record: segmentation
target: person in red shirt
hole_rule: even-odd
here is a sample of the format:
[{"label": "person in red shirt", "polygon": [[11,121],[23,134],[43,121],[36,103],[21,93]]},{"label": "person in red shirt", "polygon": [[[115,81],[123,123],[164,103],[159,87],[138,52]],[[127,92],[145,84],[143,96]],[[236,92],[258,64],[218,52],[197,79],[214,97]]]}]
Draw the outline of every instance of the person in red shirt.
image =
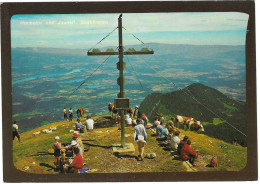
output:
[{"label": "person in red shirt", "polygon": [[[73,161],[70,165],[69,167],[69,169],[70,167],[69,172],[76,173],[78,173],[78,170],[81,169],[82,169],[83,165],[83,159],[81,155],[79,154],[79,150],[78,148],[74,148],[74,154],[76,155]],[[72,167],[72,172],[71,170]]]},{"label": "person in red shirt", "polygon": [[191,150],[190,144],[191,146],[191,142],[189,139],[186,144],[185,142],[184,144],[181,151],[181,156],[182,160],[186,160],[184,161],[188,160],[193,166],[194,164],[194,162],[197,157],[197,152],[199,151],[196,151],[192,149]]},{"label": "person in red shirt", "polygon": [[182,139],[178,145],[177,152],[180,156],[181,155],[181,151],[184,144],[185,142],[186,144],[189,138],[187,137],[189,136],[184,136],[183,141]]}]

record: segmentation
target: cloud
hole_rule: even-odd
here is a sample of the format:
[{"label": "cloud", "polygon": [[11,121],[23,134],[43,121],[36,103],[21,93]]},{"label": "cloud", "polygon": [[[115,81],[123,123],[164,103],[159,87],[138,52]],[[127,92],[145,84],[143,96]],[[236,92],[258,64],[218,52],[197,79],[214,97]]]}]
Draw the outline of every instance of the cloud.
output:
[{"label": "cloud", "polygon": [[[101,39],[108,33],[117,27],[119,14],[60,14],[56,15],[16,15],[12,17],[11,22],[12,47],[33,45],[32,47],[40,44],[43,46],[52,46],[61,47],[65,45],[69,46],[69,43],[78,42],[82,44],[78,47],[82,48],[83,44],[87,48]],[[246,30],[247,27],[248,15],[244,13],[232,12],[214,12],[212,13],[133,13],[123,14],[123,26],[131,33],[144,35],[150,33],[150,35],[156,32],[171,32],[208,31],[225,31]],[[117,42],[117,30],[105,41],[109,41],[115,43]],[[149,41],[156,42],[160,42],[160,38],[150,36]],[[172,38],[170,34],[168,40],[176,40],[176,38]],[[134,43],[130,38],[128,37],[129,42]],[[108,44],[108,42],[103,42]],[[125,33],[128,33],[124,30]]]}]

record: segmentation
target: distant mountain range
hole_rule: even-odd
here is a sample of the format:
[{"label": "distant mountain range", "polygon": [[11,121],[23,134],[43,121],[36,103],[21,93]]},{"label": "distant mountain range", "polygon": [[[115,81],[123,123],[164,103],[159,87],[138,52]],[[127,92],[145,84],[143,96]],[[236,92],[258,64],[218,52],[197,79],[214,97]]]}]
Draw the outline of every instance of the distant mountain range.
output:
[{"label": "distant mountain range", "polygon": [[[223,140],[227,142],[231,142],[234,138],[238,139],[241,145],[246,145],[246,137],[236,130],[227,124],[229,123],[235,127],[242,132],[246,134],[246,103],[244,102],[235,100],[212,88],[206,86],[199,83],[195,83],[183,89],[173,92],[163,94],[161,93],[153,93],[148,95],[142,102],[140,106],[140,111],[143,112],[153,121],[155,113],[163,113],[165,117],[169,118],[176,115],[181,115],[191,117],[204,122],[205,134]],[[228,123],[224,122],[225,119]]]},{"label": "distant mountain range", "polygon": [[[225,53],[226,57],[229,53],[238,54],[237,57],[245,57],[245,46],[243,45],[232,46],[224,45],[199,45],[177,44],[173,44],[151,43],[146,43],[148,44],[128,45],[124,46],[125,50],[129,48],[136,48],[134,49],[139,50],[142,48],[148,48],[154,50],[156,55],[163,55],[168,54],[172,55],[181,56],[186,55],[190,57],[200,57],[202,56],[207,57],[212,56],[216,56],[220,53]],[[15,48],[11,48],[17,51],[43,53],[54,54],[77,55],[86,55],[89,48],[83,49],[75,49],[55,48],[33,47],[20,48],[19,47]],[[117,48],[114,46],[109,46],[107,47],[102,47],[100,51],[104,51],[109,48]]]}]

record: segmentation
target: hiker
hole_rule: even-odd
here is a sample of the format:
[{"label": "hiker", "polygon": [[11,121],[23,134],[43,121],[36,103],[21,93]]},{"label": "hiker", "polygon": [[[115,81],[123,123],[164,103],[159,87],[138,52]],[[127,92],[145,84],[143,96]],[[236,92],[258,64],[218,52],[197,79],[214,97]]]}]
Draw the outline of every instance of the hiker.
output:
[{"label": "hiker", "polygon": [[129,114],[130,118],[133,118],[133,109],[130,107],[131,108],[127,109],[127,113]]},{"label": "hiker", "polygon": [[158,119],[158,121],[160,121],[164,119],[163,116],[163,114],[161,113],[156,113],[155,117],[159,118]]},{"label": "hiker", "polygon": [[186,161],[187,159],[194,167],[194,162],[197,157],[197,152],[199,151],[196,151],[192,149],[191,150],[190,144],[191,146],[191,141],[189,140],[188,139],[186,144],[185,142],[184,144],[181,151],[181,156],[182,160]]},{"label": "hiker", "polygon": [[69,166],[68,171],[70,173],[78,173],[79,169],[82,169],[83,165],[83,159],[80,153],[80,152],[79,148],[74,148],[73,151],[75,156],[73,161],[72,162]]},{"label": "hiker", "polygon": [[87,116],[86,119],[86,127],[87,131],[92,131],[94,128],[94,121],[95,120],[91,119],[91,116]]},{"label": "hiker", "polygon": [[68,121],[67,108],[65,106],[63,110],[64,116],[64,122],[65,120]]},{"label": "hiker", "polygon": [[54,158],[54,163],[57,169],[58,167],[59,169],[60,164],[60,160],[61,154],[60,152],[62,147],[61,148],[61,143],[59,143],[60,138],[58,137],[60,136],[56,136],[55,139],[55,141],[52,145],[53,150],[54,148],[54,154],[55,160]]},{"label": "hiker", "polygon": [[137,119],[137,121],[138,125],[136,127],[135,125],[134,132],[134,142],[137,142],[138,146],[138,149],[139,153],[137,159],[139,161],[143,161],[144,157],[144,146],[146,143],[147,135],[144,125],[143,125],[144,123],[142,119]]},{"label": "hiker", "polygon": [[[165,122],[163,121],[161,121],[161,124],[157,125],[156,130],[156,134],[157,136],[161,136],[162,132],[164,128]],[[157,124],[158,124],[158,123],[157,122]]]},{"label": "hiker", "polygon": [[164,126],[160,136],[160,141],[166,141],[167,140],[169,136],[169,132],[167,128],[165,127]]},{"label": "hiker", "polygon": [[73,133],[72,136],[72,140],[74,140],[78,143],[76,144],[79,145],[84,151],[84,146],[82,142],[81,137],[80,139],[77,133]]},{"label": "hiker", "polygon": [[136,104],[135,109],[133,115],[133,116],[137,116],[137,118],[141,118],[142,117],[142,113],[140,111],[138,106]]},{"label": "hiker", "polygon": [[117,112],[117,110],[115,108],[112,112],[111,119],[116,120],[118,115]]},{"label": "hiker", "polygon": [[173,117],[169,120],[173,122],[173,126],[175,127],[174,122],[176,121],[175,118],[176,117]]},{"label": "hiker", "polygon": [[13,140],[14,142],[14,138],[17,137],[20,144],[21,143],[22,143],[18,129],[18,125],[16,124],[19,122],[15,121],[14,122],[12,126]]},{"label": "hiker", "polygon": [[143,112],[142,114],[142,118],[144,122],[144,126],[146,126],[149,121],[145,114]]},{"label": "hiker", "polygon": [[172,120],[169,120],[166,125],[166,128],[169,129],[174,129],[174,127],[175,129],[174,124]]},{"label": "hiker", "polygon": [[74,113],[73,115],[73,111],[72,108],[70,108],[69,113],[69,120],[72,121],[73,117]]},{"label": "hiker", "polygon": [[160,124],[159,117],[155,117],[154,124],[154,128],[158,127],[157,126],[157,124]]},{"label": "hiker", "polygon": [[82,127],[82,123],[81,123],[79,118],[77,118],[77,121],[75,125],[76,127],[76,131],[80,131]]},{"label": "hiker", "polygon": [[171,147],[173,151],[177,151],[179,143],[180,143],[180,138],[178,137],[180,133],[179,131],[176,131],[171,138]]},{"label": "hiker", "polygon": [[132,120],[128,114],[127,113],[125,121],[127,126],[132,126]]},{"label": "hiker", "polygon": [[178,145],[177,152],[180,156],[182,148],[185,142],[186,144],[189,138],[187,137],[189,136],[184,136],[183,141],[182,139]]},{"label": "hiker", "polygon": [[75,156],[73,153],[73,149],[76,148],[80,149],[79,150],[79,152],[81,155],[83,159],[83,150],[77,142],[76,140],[72,140],[71,144],[70,145],[66,147],[68,154],[74,158]]}]

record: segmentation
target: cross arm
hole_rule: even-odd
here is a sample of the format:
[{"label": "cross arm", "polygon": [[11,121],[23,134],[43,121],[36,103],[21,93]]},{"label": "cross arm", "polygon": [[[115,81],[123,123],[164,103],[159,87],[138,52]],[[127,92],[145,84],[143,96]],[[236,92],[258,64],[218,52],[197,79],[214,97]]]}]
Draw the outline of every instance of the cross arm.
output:
[{"label": "cross arm", "polygon": [[[119,55],[119,52],[92,52],[88,51],[87,54],[88,56],[92,56],[107,55]],[[137,51],[129,52],[131,51],[127,51],[122,54],[127,55],[141,55],[154,54],[154,51]]]}]

